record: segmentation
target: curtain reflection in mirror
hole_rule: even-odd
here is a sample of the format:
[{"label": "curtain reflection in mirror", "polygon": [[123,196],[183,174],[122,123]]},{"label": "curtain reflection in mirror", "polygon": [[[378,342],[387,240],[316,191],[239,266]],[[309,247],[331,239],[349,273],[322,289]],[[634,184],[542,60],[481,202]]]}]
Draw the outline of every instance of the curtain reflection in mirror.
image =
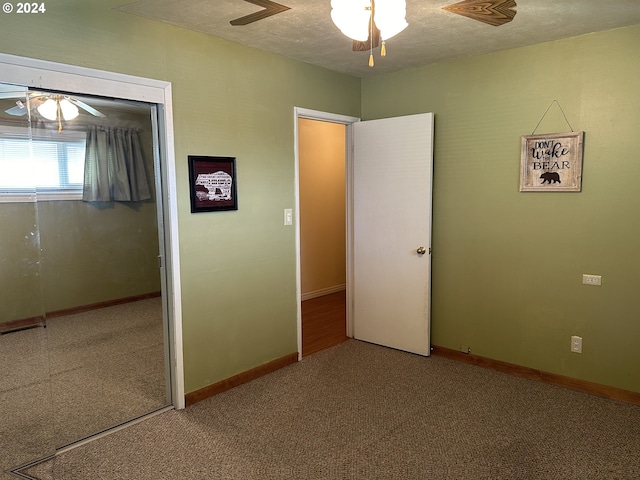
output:
[{"label": "curtain reflection in mirror", "polygon": [[87,130],[83,194],[83,200],[91,202],[98,201],[139,201],[146,200],[151,198],[139,136],[137,130],[106,127],[89,126]]}]

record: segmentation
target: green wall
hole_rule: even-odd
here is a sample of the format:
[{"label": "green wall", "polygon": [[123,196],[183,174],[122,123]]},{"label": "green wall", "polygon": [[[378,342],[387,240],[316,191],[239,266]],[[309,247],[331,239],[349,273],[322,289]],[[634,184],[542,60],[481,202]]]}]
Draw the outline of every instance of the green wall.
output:
[{"label": "green wall", "polygon": [[38,203],[38,226],[40,234],[42,295],[45,311],[49,312],[160,291],[160,276],[157,260],[159,252],[155,202],[146,202],[91,204],[80,201],[47,201]]},{"label": "green wall", "polygon": [[[638,286],[636,271],[640,210],[637,194],[640,100],[638,90],[640,27],[632,27],[473,58],[362,80],[107,8],[123,2],[115,0],[62,0],[47,2],[47,15],[3,16],[0,37],[1,52],[171,81],[173,90],[181,266],[186,391],[189,392],[296,351],[295,248],[294,228],[282,226],[282,209],[294,207],[293,106],[370,118],[432,111],[436,114],[433,248],[433,343],[453,349],[467,343],[479,355],[640,392],[639,352],[634,343],[640,336],[639,308],[634,300]],[[518,192],[520,135],[530,134],[553,99],[558,99],[574,129],[586,131],[583,193],[546,194]],[[188,154],[237,156],[239,211],[190,214],[187,186],[187,158]],[[569,129],[555,105],[538,129],[539,133]],[[581,273],[602,274],[602,288],[580,285]],[[584,337],[584,354],[568,352],[571,334]]]},{"label": "green wall", "polygon": [[[109,9],[124,2],[120,0],[51,0],[44,15],[1,17],[0,52],[164,80],[172,82],[180,239],[185,373],[185,390],[189,392],[296,351],[295,228],[283,226],[283,208],[294,208],[294,159],[293,106],[357,116],[360,112],[360,79],[344,75],[207,36]],[[237,156],[239,211],[191,214],[189,205],[187,159],[188,154]]]},{"label": "green wall", "polygon": [[[634,391],[640,391],[640,349],[635,347],[640,335],[639,271],[640,199],[638,192],[640,137],[640,93],[637,80],[640,76],[640,25],[391,74],[363,80],[363,118],[370,119],[431,111],[435,113],[432,323],[432,344],[458,350],[464,343],[478,355]],[[519,193],[520,136],[531,134],[553,100],[558,101],[575,131],[585,131],[582,193]],[[563,132],[570,130],[556,104],[552,106],[536,133]],[[581,285],[582,273],[603,275],[603,287]],[[570,335],[583,336],[583,354],[569,353]]]},{"label": "green wall", "polygon": [[13,320],[19,320],[43,316],[44,307],[41,295],[40,272],[40,246],[37,225],[37,212],[35,203],[6,203],[0,205],[0,323]]},{"label": "green wall", "polygon": [[60,310],[160,291],[160,278],[157,261],[159,251],[155,202],[89,204],[81,201],[40,201],[36,203],[0,203],[0,306],[0,322],[25,319]]}]

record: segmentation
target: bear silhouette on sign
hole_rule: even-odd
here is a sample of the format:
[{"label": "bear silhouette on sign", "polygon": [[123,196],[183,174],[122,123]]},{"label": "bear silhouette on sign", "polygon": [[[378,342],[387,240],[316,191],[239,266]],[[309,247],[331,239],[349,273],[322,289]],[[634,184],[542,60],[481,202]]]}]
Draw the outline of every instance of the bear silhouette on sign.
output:
[{"label": "bear silhouette on sign", "polygon": [[543,179],[542,184],[544,184],[548,182],[549,184],[556,183],[561,183],[560,178],[558,172],[545,172],[540,175],[541,180],[542,179]]}]

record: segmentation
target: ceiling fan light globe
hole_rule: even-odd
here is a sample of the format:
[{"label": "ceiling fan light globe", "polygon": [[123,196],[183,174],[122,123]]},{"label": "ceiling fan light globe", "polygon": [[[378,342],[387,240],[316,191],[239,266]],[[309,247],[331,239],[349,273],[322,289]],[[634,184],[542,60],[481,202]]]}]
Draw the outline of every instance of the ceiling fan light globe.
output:
[{"label": "ceiling fan light globe", "polygon": [[332,20],[344,35],[354,40],[365,41],[369,38],[369,27],[371,12],[371,0],[332,0],[331,4],[332,8],[331,15]]},{"label": "ceiling fan light globe", "polygon": [[374,21],[379,30],[382,39],[387,40],[404,30],[408,25],[406,18],[406,0],[376,0],[375,9]]},{"label": "ceiling fan light globe", "polygon": [[79,114],[79,109],[66,98],[60,101],[60,106],[64,120],[68,121],[76,118]]},{"label": "ceiling fan light globe", "polygon": [[52,99],[47,99],[46,101],[37,107],[37,110],[40,115],[49,120],[57,120],[57,103]]},{"label": "ceiling fan light globe", "polygon": [[385,29],[380,28],[380,35],[382,39],[387,40],[393,37],[403,31],[409,25],[406,21],[399,24],[385,26]]}]

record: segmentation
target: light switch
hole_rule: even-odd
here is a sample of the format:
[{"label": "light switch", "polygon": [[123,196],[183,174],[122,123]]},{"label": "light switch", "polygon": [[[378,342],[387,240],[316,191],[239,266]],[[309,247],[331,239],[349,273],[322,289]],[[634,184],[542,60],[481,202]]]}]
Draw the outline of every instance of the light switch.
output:
[{"label": "light switch", "polygon": [[287,226],[292,225],[293,221],[292,214],[292,209],[284,209],[284,225]]}]

